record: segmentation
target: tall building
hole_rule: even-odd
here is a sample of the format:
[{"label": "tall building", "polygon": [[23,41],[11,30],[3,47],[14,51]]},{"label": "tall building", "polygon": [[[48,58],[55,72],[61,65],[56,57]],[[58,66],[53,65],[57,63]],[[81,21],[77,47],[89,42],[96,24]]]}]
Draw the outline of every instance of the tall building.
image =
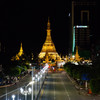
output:
[{"label": "tall building", "polygon": [[96,23],[95,21],[96,13],[95,15],[96,11],[96,3],[92,1],[84,0],[73,0],[72,3],[72,37],[71,35],[72,39],[72,52],[76,52],[75,51],[76,44],[78,46],[80,50],[89,50],[92,42],[92,38],[91,38],[94,33],[95,35],[95,28],[96,30],[95,26],[96,28],[95,23]]},{"label": "tall building", "polygon": [[54,59],[56,59],[58,57],[59,58],[60,57],[56,51],[56,49],[51,37],[51,32],[50,25],[50,21],[48,17],[47,29],[47,33],[46,40],[43,45],[42,49],[39,55],[39,58],[43,58],[47,55],[45,54],[48,53],[49,58]]}]

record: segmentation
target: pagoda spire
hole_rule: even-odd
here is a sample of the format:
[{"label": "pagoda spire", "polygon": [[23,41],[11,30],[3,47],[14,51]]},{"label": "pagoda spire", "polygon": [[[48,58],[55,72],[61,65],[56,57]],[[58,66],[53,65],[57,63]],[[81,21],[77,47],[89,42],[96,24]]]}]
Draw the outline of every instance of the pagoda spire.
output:
[{"label": "pagoda spire", "polygon": [[22,42],[20,48],[20,49],[18,53],[18,55],[17,53],[15,57],[14,55],[11,59],[12,61],[16,60],[20,60],[20,57],[24,54],[23,51]]},{"label": "pagoda spire", "polygon": [[80,57],[78,51],[78,46],[76,46],[76,55],[75,56],[77,61],[80,61]]},{"label": "pagoda spire", "polygon": [[20,57],[23,53],[23,51],[22,44],[21,42],[20,50],[18,54]]},{"label": "pagoda spire", "polygon": [[46,44],[48,42],[52,42],[51,35],[50,22],[50,20],[48,16],[47,28],[47,33],[46,40]]},{"label": "pagoda spire", "polygon": [[48,18],[47,29],[48,30],[50,30],[50,20],[48,16]]},{"label": "pagoda spire", "polygon": [[50,20],[48,16],[47,28],[47,36],[51,36],[51,32],[50,25]]}]

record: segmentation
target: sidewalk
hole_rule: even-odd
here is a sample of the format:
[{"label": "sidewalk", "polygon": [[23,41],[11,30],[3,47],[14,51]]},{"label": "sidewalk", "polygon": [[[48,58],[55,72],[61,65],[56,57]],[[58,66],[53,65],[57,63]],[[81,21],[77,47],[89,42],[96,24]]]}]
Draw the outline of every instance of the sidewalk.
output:
[{"label": "sidewalk", "polygon": [[15,85],[15,83],[3,86],[0,87],[0,96],[4,95],[6,92],[7,89],[7,92],[10,92],[23,86],[30,82],[32,79],[31,75],[29,74],[26,75],[18,81],[17,81]]},{"label": "sidewalk", "polygon": [[[6,88],[8,93],[9,92],[10,92],[14,90],[24,86],[30,82],[31,80],[32,82],[32,75],[31,77],[30,73],[27,74],[23,77],[19,78],[21,79],[19,80],[18,81],[8,85],[0,86],[0,96],[5,94],[6,92]],[[34,75],[38,72],[37,69],[34,73]],[[16,83],[16,84],[15,85],[15,83]]]},{"label": "sidewalk", "polygon": [[[73,84],[77,90],[80,95],[81,95],[94,96],[93,94],[89,94],[88,92],[89,91],[84,88],[80,88],[82,87],[78,85],[75,80],[68,75],[66,71],[65,74],[66,72],[66,75]],[[98,97],[100,97],[100,95],[95,95]]]},{"label": "sidewalk", "polygon": [[0,86],[0,88],[9,87],[16,84],[17,83],[21,80],[25,78],[28,74],[26,74],[26,75],[20,78],[21,79],[13,82],[13,83],[5,85]]}]

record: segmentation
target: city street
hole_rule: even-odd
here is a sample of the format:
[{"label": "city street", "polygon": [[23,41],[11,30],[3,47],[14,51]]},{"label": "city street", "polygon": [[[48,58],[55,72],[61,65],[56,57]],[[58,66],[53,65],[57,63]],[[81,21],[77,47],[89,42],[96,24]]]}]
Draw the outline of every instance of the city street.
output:
[{"label": "city street", "polygon": [[42,88],[40,96],[38,100],[100,100],[100,97],[88,96],[80,95],[78,89],[77,91],[75,87],[72,83],[67,77],[65,72],[61,72],[63,73],[49,73],[49,74],[45,82],[43,89]]},{"label": "city street", "polygon": [[1,36],[0,41],[0,94],[0,100],[100,100],[100,34],[99,27],[100,23],[99,4],[99,0],[49,0],[51,1],[45,0],[1,0],[0,5],[0,32]]},{"label": "city street", "polygon": [[[96,96],[84,95],[80,94],[79,89],[78,91],[67,76],[66,72],[64,71],[62,72],[53,72],[55,73],[49,72],[48,75],[46,77],[43,87],[40,92],[40,95],[38,95],[40,88],[43,82],[43,79],[45,78],[40,79],[40,81],[34,83],[33,88],[33,99],[36,100],[37,97],[37,100],[100,100],[100,96]],[[21,81],[17,83],[17,84],[7,88],[0,89],[0,94],[3,94],[1,95],[0,96],[0,100],[31,100],[32,96],[32,94],[31,93],[26,95],[26,96],[22,94],[21,95],[20,88],[21,86],[25,91],[25,82],[27,82],[32,79],[31,78],[29,75],[27,76]],[[12,98],[13,93],[15,95],[15,99]],[[31,88],[31,84],[29,87]],[[12,91],[9,90],[12,89]],[[5,94],[2,93],[5,92]]]}]

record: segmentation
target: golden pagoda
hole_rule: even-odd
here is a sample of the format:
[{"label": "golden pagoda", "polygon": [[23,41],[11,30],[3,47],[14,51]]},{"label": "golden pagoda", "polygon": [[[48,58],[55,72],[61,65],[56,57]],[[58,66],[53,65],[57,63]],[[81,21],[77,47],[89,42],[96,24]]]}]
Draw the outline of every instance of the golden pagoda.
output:
[{"label": "golden pagoda", "polygon": [[14,55],[11,60],[13,61],[14,60],[20,60],[20,58],[24,53],[23,54],[22,42],[20,48],[18,55],[17,53],[15,57]]},{"label": "golden pagoda", "polygon": [[60,58],[60,57],[56,51],[55,45],[54,44],[51,38],[51,32],[50,25],[50,21],[48,17],[47,30],[47,34],[45,43],[44,43],[41,51],[39,55],[40,60],[41,59],[45,57],[46,56],[46,52],[48,52],[48,55],[50,58],[55,60],[56,58]]},{"label": "golden pagoda", "polygon": [[18,54],[16,55],[21,56],[24,54],[23,51],[22,44],[21,42],[20,50]]},{"label": "golden pagoda", "polygon": [[46,51],[45,57],[46,55],[45,62],[48,63],[49,62],[48,51]]},{"label": "golden pagoda", "polygon": [[81,59],[78,52],[78,46],[76,46],[76,50],[75,59],[76,61],[80,61]]}]

